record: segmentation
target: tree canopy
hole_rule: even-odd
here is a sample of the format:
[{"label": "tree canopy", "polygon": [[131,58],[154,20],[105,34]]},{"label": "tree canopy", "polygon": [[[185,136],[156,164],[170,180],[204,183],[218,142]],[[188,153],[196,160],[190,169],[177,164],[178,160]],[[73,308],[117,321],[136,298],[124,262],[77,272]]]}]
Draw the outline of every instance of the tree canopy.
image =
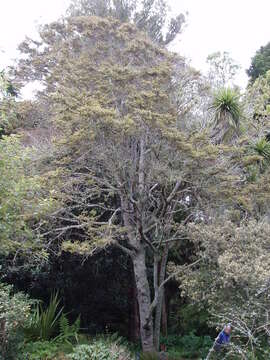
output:
[{"label": "tree canopy", "polygon": [[265,75],[268,70],[270,70],[270,42],[264,46],[261,46],[260,48],[253,57],[251,61],[251,65],[247,71],[248,76],[250,77],[250,81],[253,83],[258,77]]},{"label": "tree canopy", "polygon": [[167,2],[164,0],[101,0],[73,0],[68,10],[68,14],[72,16],[88,16],[113,17],[123,22],[132,22],[140,30],[146,32],[151,39],[160,45],[167,45],[172,42],[181,31],[185,22],[185,17],[183,13],[179,14],[175,17],[169,17],[169,10]]}]

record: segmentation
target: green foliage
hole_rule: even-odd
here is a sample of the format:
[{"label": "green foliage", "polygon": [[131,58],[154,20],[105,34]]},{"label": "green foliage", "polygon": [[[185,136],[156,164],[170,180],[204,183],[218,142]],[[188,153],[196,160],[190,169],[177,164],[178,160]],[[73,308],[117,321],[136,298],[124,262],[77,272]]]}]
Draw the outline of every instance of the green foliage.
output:
[{"label": "green foliage", "polygon": [[254,129],[256,133],[254,134],[258,136],[266,135],[269,131],[270,101],[270,70],[263,75],[259,77],[254,82],[248,86],[245,96],[246,109],[250,118],[250,123],[251,131]]},{"label": "green foliage", "polygon": [[[0,141],[0,201],[1,205],[0,210],[0,253],[6,254],[18,251],[26,253],[30,248],[38,250],[41,257],[47,256],[40,248],[40,243],[33,237],[32,227],[33,221],[41,218],[53,204],[53,200],[46,197],[47,190],[43,188],[41,177],[35,174],[35,169],[32,157],[34,150],[25,149],[20,142],[19,138],[15,136],[4,137]],[[37,253],[33,251],[32,256]]]},{"label": "green foliage", "polygon": [[258,166],[254,165],[250,165],[248,166],[247,166],[246,170],[248,175],[247,176],[247,181],[252,183],[255,182],[258,176],[259,171],[258,170]]},{"label": "green foliage", "polygon": [[37,342],[32,342],[25,344],[23,350],[23,354],[21,360],[27,359],[28,360],[42,360],[53,359],[56,354],[57,354],[59,349],[57,345],[57,344],[54,343],[50,341],[35,341]]},{"label": "green foliage", "polygon": [[[141,360],[158,360],[162,359],[171,360],[178,360],[187,359],[191,358],[189,357],[188,356],[184,358],[183,356],[185,356],[182,351],[172,350],[167,353],[162,357],[156,353],[155,352],[151,353],[147,353],[141,354],[140,359]],[[197,356],[195,354],[195,358],[192,355],[191,359],[195,359],[196,358],[197,360]]]},{"label": "green foliage", "polygon": [[[29,340],[38,340],[47,341],[55,337],[57,333],[59,325],[59,321],[64,307],[59,307],[60,301],[57,293],[52,295],[48,306],[45,310],[41,304],[37,304],[32,314],[30,324],[24,328],[25,337]],[[66,321],[62,316],[62,329],[64,332],[70,330]],[[63,338],[65,333],[63,333]],[[64,326],[64,322],[66,323]]]},{"label": "green foliage", "polygon": [[214,97],[213,104],[209,107],[214,113],[214,130],[215,134],[214,137],[217,138],[217,142],[219,142],[232,139],[239,131],[240,122],[242,115],[242,111],[239,98],[239,94],[235,91],[229,88],[225,89],[221,89]]},{"label": "green foliage", "polygon": [[76,346],[73,353],[68,357],[72,360],[109,360],[111,357],[110,351],[107,345],[100,341],[90,345],[80,345]]},{"label": "green foliage", "polygon": [[167,337],[161,339],[161,343],[165,345],[169,353],[173,357],[177,358],[177,354],[182,356],[182,357],[190,359],[195,358],[199,356],[203,358],[205,357],[209,349],[212,345],[213,341],[209,336],[196,336],[193,331],[187,335],[183,336],[175,335],[170,335]]},{"label": "green foliage", "polygon": [[215,97],[212,105],[210,109],[214,110],[216,124],[218,124],[225,119],[229,121],[230,125],[235,128],[239,127],[239,123],[241,116],[241,109],[239,101],[239,94],[233,90],[229,88],[223,89],[218,92]]},{"label": "green foliage", "polygon": [[182,353],[184,357],[191,358],[198,356],[205,357],[209,349],[212,345],[212,340],[209,336],[201,337],[195,336],[193,332],[188,335],[186,335],[181,338],[182,347],[183,351]]},{"label": "green foliage", "polygon": [[182,353],[178,351],[170,351],[168,354],[168,360],[177,360],[182,359],[180,360],[184,359],[182,357]]},{"label": "green foliage", "polygon": [[155,352],[146,352],[142,354],[141,353],[140,360],[159,360],[159,357],[157,353]]},{"label": "green foliage", "polygon": [[29,326],[24,328],[24,339],[25,341],[23,354],[34,360],[52,359],[57,354],[61,352],[71,352],[73,347],[73,343],[79,341],[80,320],[79,316],[77,319],[71,326],[66,316],[63,312],[63,308],[60,305],[60,300],[57,293],[52,296],[48,306],[45,310],[41,304],[37,304],[31,316]]},{"label": "green foliage", "polygon": [[209,318],[212,324],[221,329],[228,322],[233,323],[233,332],[238,341],[232,349],[235,353],[241,350],[244,354],[248,351],[258,351],[262,346],[262,341],[267,334],[267,318],[265,312],[269,307],[269,270],[267,250],[269,246],[270,227],[268,221],[257,221],[251,220],[228,222],[221,218],[220,222],[206,225],[199,224],[191,226],[190,236],[204,253],[205,261],[200,265],[200,269],[194,270],[180,278],[182,289],[192,288],[189,294],[194,300],[208,302],[210,313],[218,315]]},{"label": "green foliage", "polygon": [[90,345],[77,345],[74,349],[72,354],[70,354],[68,358],[72,360],[131,360],[131,356],[125,346],[121,345],[122,339],[118,338],[114,337],[105,338],[105,337],[97,339]]},{"label": "green foliage", "polygon": [[1,99],[1,98],[10,96],[13,97],[18,95],[17,91],[14,86],[11,82],[7,77],[4,71],[2,71],[4,70],[0,71],[0,101]]},{"label": "green foliage", "polygon": [[204,335],[209,333],[209,329],[207,325],[207,322],[209,318],[209,314],[208,311],[198,304],[184,304],[180,301],[182,300],[180,297],[174,305],[173,309],[176,309],[170,311],[170,332],[173,333],[188,334],[194,331],[197,334]]},{"label": "green foliage", "polygon": [[254,82],[258,77],[263,76],[265,75],[268,70],[270,70],[270,42],[264,46],[261,47],[256,53],[252,59],[250,68],[247,70],[247,74],[249,75],[251,82]]},{"label": "green foliage", "polygon": [[20,292],[15,293],[12,286],[0,283],[0,359],[2,354],[5,360],[12,358],[12,353],[16,352],[20,341],[21,340],[20,333],[21,328],[29,321],[30,313],[32,302],[24,293]]},{"label": "green foliage", "polygon": [[80,327],[80,316],[78,317],[72,325],[70,325],[69,321],[66,315],[62,314],[59,320],[59,334],[56,338],[55,340],[57,341],[69,343],[71,344],[74,341],[78,342],[78,338]]},{"label": "green foliage", "polygon": [[263,139],[258,140],[252,147],[253,151],[264,159],[264,163],[269,163],[270,159],[270,142],[263,138]]},{"label": "green foliage", "polygon": [[17,96],[17,92],[15,88],[6,75],[4,71],[0,71],[0,138],[2,134],[10,133],[12,131],[17,119],[16,112],[16,108],[15,97]]}]

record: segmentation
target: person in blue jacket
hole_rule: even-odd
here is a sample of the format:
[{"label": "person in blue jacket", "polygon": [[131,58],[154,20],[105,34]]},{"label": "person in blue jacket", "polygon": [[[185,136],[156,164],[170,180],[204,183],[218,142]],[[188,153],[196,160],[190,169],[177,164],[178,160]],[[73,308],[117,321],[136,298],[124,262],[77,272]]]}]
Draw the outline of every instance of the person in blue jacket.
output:
[{"label": "person in blue jacket", "polygon": [[224,328],[222,332],[219,335],[215,342],[215,350],[218,351],[219,351],[226,348],[230,343],[231,329],[231,325],[229,324],[227,324]]}]

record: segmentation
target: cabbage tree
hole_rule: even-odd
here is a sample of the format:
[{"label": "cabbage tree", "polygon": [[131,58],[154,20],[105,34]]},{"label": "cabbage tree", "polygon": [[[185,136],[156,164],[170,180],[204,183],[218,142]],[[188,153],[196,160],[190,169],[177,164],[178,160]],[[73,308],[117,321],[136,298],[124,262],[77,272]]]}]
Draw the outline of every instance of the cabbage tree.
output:
[{"label": "cabbage tree", "polygon": [[235,91],[229,88],[225,89],[222,89],[214,95],[213,102],[209,109],[212,110],[214,119],[213,132],[213,138],[216,143],[228,142],[234,139],[239,133],[240,127],[240,123],[242,116],[242,110],[240,102],[239,94]]}]

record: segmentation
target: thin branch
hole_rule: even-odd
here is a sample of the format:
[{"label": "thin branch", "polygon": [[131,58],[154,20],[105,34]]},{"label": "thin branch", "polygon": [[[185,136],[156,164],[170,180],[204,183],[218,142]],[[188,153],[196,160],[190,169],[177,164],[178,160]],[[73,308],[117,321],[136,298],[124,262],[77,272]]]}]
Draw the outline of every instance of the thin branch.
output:
[{"label": "thin branch", "polygon": [[139,228],[139,232],[143,241],[148,245],[154,254],[158,253],[157,252],[157,250],[154,246],[151,241],[148,237],[144,232],[142,226],[142,224],[140,224]]},{"label": "thin branch", "polygon": [[169,196],[167,197],[166,202],[169,203],[172,201],[176,194],[181,184],[181,181],[177,181],[177,182],[174,188]]}]

